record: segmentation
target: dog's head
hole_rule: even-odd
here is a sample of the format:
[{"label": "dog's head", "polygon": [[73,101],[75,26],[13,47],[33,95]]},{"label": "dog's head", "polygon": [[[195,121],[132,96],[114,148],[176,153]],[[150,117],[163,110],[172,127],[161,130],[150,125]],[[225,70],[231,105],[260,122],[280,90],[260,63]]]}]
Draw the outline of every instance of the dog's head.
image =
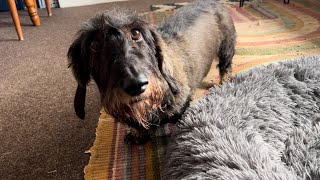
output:
[{"label": "dog's head", "polygon": [[161,102],[166,93],[177,94],[179,90],[177,83],[167,69],[163,59],[161,47],[161,39],[154,28],[146,22],[133,11],[116,9],[99,14],[87,22],[78,33],[77,37],[70,47],[68,53],[69,62],[78,83],[74,104],[77,116],[84,119],[85,113],[84,111],[86,87],[91,78],[95,81],[100,91],[102,104],[106,111],[120,121],[126,122],[127,119],[147,128],[152,114],[154,115],[155,111],[161,110],[162,106]]}]

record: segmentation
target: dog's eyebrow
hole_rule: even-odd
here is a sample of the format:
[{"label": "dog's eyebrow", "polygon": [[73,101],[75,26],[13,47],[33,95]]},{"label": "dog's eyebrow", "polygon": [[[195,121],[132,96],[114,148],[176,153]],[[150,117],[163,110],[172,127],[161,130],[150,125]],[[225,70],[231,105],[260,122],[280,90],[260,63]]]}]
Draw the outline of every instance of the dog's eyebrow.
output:
[{"label": "dog's eyebrow", "polygon": [[141,18],[137,19],[127,26],[132,29],[133,28],[139,29],[140,30],[144,28],[142,27],[144,27],[146,23],[141,19],[139,19]]}]

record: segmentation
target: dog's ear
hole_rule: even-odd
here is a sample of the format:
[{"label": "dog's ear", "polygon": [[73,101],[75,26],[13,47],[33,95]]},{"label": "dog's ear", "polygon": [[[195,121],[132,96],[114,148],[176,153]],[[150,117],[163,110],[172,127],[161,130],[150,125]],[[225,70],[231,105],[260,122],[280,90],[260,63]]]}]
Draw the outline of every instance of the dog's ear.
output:
[{"label": "dog's ear", "polygon": [[76,114],[80,119],[84,119],[85,115],[85,105],[86,91],[86,87],[84,87],[79,84],[78,84],[74,100],[74,107]]},{"label": "dog's ear", "polygon": [[89,63],[90,59],[90,49],[92,45],[92,41],[90,37],[90,32],[88,31],[80,31],[77,37],[71,45],[68,51],[68,53],[69,67],[72,68],[73,74],[78,83],[78,84],[74,100],[74,106],[76,114],[79,118],[84,119],[85,115],[85,103],[86,91],[86,87],[90,80],[91,75],[90,74],[90,67]]},{"label": "dog's ear", "polygon": [[173,76],[171,71],[169,69],[167,63],[169,62],[165,62],[164,57],[162,46],[162,42],[163,43],[161,38],[154,28],[150,28],[151,36],[152,34],[153,43],[155,51],[155,54],[158,62],[158,66],[161,73],[164,78],[167,82],[170,88],[171,92],[175,95],[179,93],[180,92],[179,85],[177,81]]}]

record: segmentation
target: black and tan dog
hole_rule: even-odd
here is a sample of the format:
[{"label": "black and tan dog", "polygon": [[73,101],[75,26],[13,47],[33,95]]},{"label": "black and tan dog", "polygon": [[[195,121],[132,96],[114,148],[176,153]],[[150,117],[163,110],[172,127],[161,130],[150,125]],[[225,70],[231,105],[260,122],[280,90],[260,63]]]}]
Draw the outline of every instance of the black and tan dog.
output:
[{"label": "black and tan dog", "polygon": [[131,131],[127,136],[127,140],[131,140],[136,143],[143,143],[147,138],[150,127],[159,125],[178,118],[186,108],[194,91],[209,71],[213,60],[219,59],[218,67],[221,79],[230,71],[233,56],[235,52],[235,43],[236,35],[233,22],[227,11],[216,0],[199,0],[177,10],[175,14],[166,19],[157,29],[146,22],[133,11],[117,9],[102,13],[91,19],[80,30],[68,53],[69,62],[78,84],[74,102],[76,113],[80,118],[84,118],[85,114],[84,110],[85,102],[86,86],[92,77],[98,87],[101,97],[101,102],[106,112],[112,115],[115,119],[132,127]]}]

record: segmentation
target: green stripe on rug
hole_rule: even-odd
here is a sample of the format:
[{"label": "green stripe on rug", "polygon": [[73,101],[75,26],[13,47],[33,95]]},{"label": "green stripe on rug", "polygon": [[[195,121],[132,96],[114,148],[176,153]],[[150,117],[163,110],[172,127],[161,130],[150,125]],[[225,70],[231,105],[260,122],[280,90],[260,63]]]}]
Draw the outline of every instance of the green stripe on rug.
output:
[{"label": "green stripe on rug", "polygon": [[289,46],[279,47],[273,48],[275,47],[267,48],[258,48],[254,47],[250,48],[247,47],[243,48],[238,48],[236,51],[236,55],[241,55],[239,56],[248,55],[267,55],[286,54],[298,52],[304,52],[311,51],[315,49],[320,48],[320,43],[319,41],[315,41],[313,42],[309,42],[295,45]]}]

